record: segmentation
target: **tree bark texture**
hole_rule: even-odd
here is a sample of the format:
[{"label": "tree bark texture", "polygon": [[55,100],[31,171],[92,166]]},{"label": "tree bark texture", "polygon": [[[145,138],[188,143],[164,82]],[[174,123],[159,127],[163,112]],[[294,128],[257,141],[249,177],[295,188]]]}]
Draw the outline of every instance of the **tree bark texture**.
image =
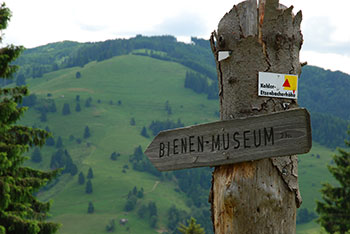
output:
[{"label": "tree bark texture", "polygon": [[[300,26],[302,18],[301,11],[294,15],[292,11],[293,7],[288,8],[279,4],[279,0],[260,0],[258,5],[255,0],[247,0],[237,5],[220,20],[217,32],[214,31],[211,37],[211,47],[216,59],[219,84],[220,110],[221,120],[225,120],[262,114],[266,114],[298,107],[296,100],[264,97],[258,97],[258,71],[288,74],[301,74],[301,68],[299,60],[299,54],[303,41]],[[296,208],[300,206],[301,200],[298,183],[297,156],[287,156],[231,165],[221,166],[216,167],[213,173],[210,200],[212,207],[212,217],[215,234],[265,234],[284,234],[295,233],[296,223]],[[218,62],[218,51],[232,51],[231,57]]]}]

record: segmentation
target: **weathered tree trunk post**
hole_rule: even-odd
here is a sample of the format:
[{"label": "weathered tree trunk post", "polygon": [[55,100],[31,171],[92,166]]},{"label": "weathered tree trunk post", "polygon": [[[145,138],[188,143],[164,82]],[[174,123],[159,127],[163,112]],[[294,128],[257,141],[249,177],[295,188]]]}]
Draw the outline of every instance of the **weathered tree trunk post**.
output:
[{"label": "weathered tree trunk post", "polygon": [[[295,100],[258,97],[258,72],[270,72],[288,74],[300,74],[301,70],[299,59],[299,53],[303,41],[300,26],[302,18],[301,12],[294,16],[292,12],[293,7],[287,8],[279,4],[279,0],[260,0],[258,5],[255,0],[247,0],[237,5],[220,20],[217,33],[214,31],[211,38],[211,44],[216,60],[219,83],[220,106],[221,120],[225,120],[261,114],[265,114],[297,107]],[[250,234],[261,233],[272,234],[295,233],[296,225],[296,208],[300,206],[301,200],[297,179],[297,156],[287,156],[225,166],[219,166],[214,169],[212,180],[212,189],[210,199],[212,206],[212,217],[215,234]],[[218,51],[232,51],[231,56],[224,60],[218,61]]]}]

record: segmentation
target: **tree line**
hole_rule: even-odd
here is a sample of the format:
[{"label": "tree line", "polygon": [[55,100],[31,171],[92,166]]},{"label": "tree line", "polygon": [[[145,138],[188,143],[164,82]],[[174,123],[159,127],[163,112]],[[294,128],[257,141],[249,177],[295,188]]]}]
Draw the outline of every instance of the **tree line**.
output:
[{"label": "tree line", "polygon": [[[159,59],[177,62],[185,66],[214,80],[216,79],[216,73],[213,58],[209,49],[209,45],[208,41],[192,38],[197,43],[188,44],[177,42],[176,38],[172,36],[155,36],[149,37],[138,35],[127,40],[123,39],[108,40],[103,42],[96,42],[80,43],[65,41],[66,42],[53,43],[32,49],[26,50],[21,57],[16,60],[16,64],[22,67],[15,75],[19,85],[25,85],[25,78],[41,78],[46,73],[60,69],[78,66],[82,67],[86,64],[92,61],[102,61],[116,56],[128,54],[137,49],[146,49],[165,52],[165,56],[160,56],[156,54],[149,54],[149,56]],[[1,80],[0,85],[5,85],[12,81]]]}]

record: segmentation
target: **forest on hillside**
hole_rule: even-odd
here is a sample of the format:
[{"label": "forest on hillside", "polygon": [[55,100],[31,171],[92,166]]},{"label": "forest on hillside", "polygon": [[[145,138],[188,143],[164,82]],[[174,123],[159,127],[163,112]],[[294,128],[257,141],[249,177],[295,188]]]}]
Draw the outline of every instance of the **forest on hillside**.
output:
[{"label": "forest on hillside", "polygon": [[[193,71],[186,74],[184,87],[190,89],[199,94],[205,93],[208,99],[218,99],[218,89],[214,59],[210,48],[209,41],[197,38],[192,38],[192,43],[188,44],[177,41],[175,37],[171,36],[156,36],[148,37],[139,35],[134,38],[128,39],[118,39],[92,43],[82,43],[67,41],[50,44],[31,49],[25,50],[23,54],[16,62],[21,68],[15,75],[15,81],[17,85],[24,85],[27,78],[41,78],[43,74],[65,68],[77,66],[82,67],[92,61],[102,61],[113,57],[132,53],[137,55],[148,56],[157,59],[179,63],[187,67]],[[313,139],[317,142],[328,147],[334,148],[338,146],[344,146],[343,140],[346,136],[346,129],[349,124],[350,114],[350,102],[343,98],[347,93],[350,88],[350,76],[344,73],[338,71],[334,72],[313,66],[305,66],[302,71],[299,84],[300,99],[298,101],[301,107],[305,107],[311,112],[313,135]],[[13,81],[3,80],[0,82],[4,85]]]}]

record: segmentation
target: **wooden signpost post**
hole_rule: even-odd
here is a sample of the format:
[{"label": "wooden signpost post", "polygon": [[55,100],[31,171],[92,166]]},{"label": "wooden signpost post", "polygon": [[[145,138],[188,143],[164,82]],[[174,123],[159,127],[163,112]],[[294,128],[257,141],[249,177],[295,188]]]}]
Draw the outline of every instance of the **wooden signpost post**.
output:
[{"label": "wooden signpost post", "polygon": [[155,166],[160,170],[173,170],[203,166],[215,166],[212,178],[212,186],[209,200],[211,204],[213,228],[216,234],[290,234],[296,232],[296,209],[301,203],[298,181],[298,169],[296,153],[306,153],[311,146],[310,118],[305,109],[299,109],[296,101],[298,78],[301,72],[299,54],[303,41],[300,26],[302,18],[301,11],[294,15],[292,11],[293,7],[288,8],[280,4],[277,0],[247,0],[233,7],[219,22],[218,30],[213,32],[210,40],[217,67],[220,104],[220,122],[212,123],[163,132],[158,135],[145,152]]}]

